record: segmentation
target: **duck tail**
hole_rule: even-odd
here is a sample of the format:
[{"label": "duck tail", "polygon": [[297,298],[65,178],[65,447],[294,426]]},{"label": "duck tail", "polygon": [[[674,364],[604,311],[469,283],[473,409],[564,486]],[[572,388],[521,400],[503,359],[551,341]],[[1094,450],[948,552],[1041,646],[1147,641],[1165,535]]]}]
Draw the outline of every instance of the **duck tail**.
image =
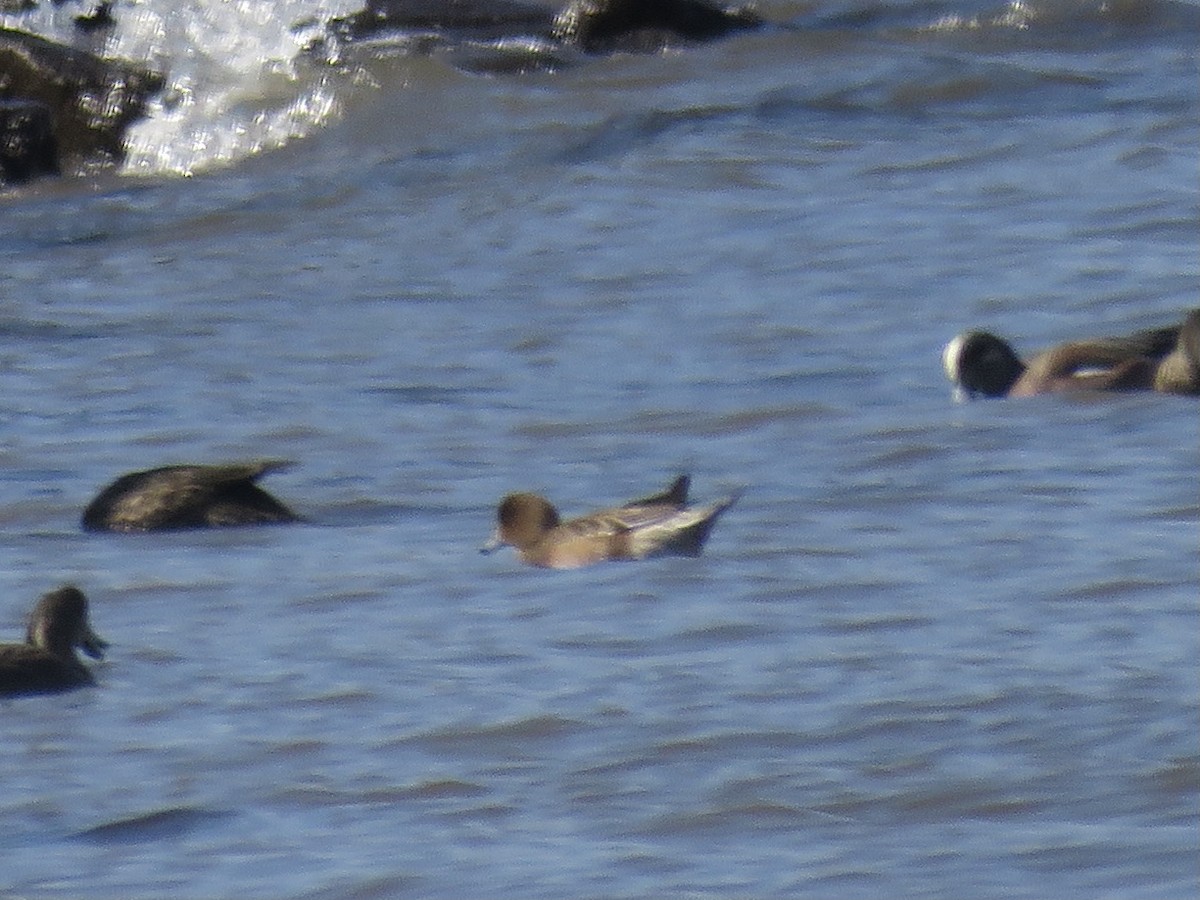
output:
[{"label": "duck tail", "polygon": [[630,501],[623,506],[631,506],[670,505],[678,507],[686,506],[690,484],[690,474],[681,474],[662,492],[642,498]]},{"label": "duck tail", "polygon": [[700,555],[719,517],[739,499],[745,490],[743,488],[723,499],[706,507],[697,507],[686,511],[691,520],[681,525],[659,549],[660,553],[695,557]]}]

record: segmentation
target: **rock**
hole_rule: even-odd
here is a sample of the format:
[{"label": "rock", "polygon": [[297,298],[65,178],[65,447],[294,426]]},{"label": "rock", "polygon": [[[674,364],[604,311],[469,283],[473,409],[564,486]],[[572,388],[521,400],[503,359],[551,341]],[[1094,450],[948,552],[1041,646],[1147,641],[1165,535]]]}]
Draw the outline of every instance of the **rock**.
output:
[{"label": "rock", "polygon": [[367,38],[385,31],[433,33],[444,39],[467,41],[494,40],[507,37],[549,38],[589,53],[624,51],[656,51],[668,46],[712,40],[740,30],[761,26],[761,19],[747,10],[729,10],[706,0],[569,0],[555,16],[545,7],[508,0],[369,0],[365,11],[331,23],[335,33],[348,40]]},{"label": "rock", "polygon": [[701,42],[716,39],[737,31],[758,27],[763,23],[756,15],[746,10],[728,10],[704,0],[569,0],[555,18],[554,36],[559,40],[573,44],[590,53],[637,50],[653,51],[682,42]]},{"label": "rock", "polygon": [[112,14],[112,2],[105,0],[96,5],[92,12],[86,15],[77,15],[73,20],[75,26],[80,32],[89,33],[104,30],[114,27],[117,23],[115,18]]},{"label": "rock", "polygon": [[0,100],[36,101],[49,110],[59,154],[59,165],[65,169],[119,163],[124,155],[124,135],[130,124],[142,116],[149,99],[162,89],[165,82],[163,75],[136,64],[104,59],[87,52],[70,48],[18,30],[0,28]]},{"label": "rock", "polygon": [[21,183],[39,176],[59,174],[57,145],[53,133],[50,109],[42,103],[25,100],[0,101],[0,185]]},{"label": "rock", "polygon": [[518,35],[550,36],[555,18],[549,9],[510,0],[368,0],[366,8],[357,14],[336,20],[332,24],[334,31],[348,40],[367,38],[384,31],[427,32],[453,36],[461,40],[491,40]]}]

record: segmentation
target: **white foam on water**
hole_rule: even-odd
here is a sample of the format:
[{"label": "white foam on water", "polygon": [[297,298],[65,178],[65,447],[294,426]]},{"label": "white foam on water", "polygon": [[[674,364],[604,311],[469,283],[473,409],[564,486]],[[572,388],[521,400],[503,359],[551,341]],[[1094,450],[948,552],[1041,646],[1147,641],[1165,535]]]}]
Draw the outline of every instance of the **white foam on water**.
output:
[{"label": "white foam on water", "polygon": [[103,57],[132,61],[166,73],[167,87],[149,104],[145,118],[134,124],[126,135],[125,173],[188,175],[231,162],[309,134],[339,112],[338,88],[349,81],[318,54],[305,53],[305,48],[323,36],[326,22],[362,8],[361,0],[196,0],[185,5],[171,0],[129,0],[115,5],[116,27],[87,36],[74,27],[74,16],[91,11],[88,5],[44,3],[30,13],[0,16],[0,25],[30,31],[61,43],[90,50]]}]

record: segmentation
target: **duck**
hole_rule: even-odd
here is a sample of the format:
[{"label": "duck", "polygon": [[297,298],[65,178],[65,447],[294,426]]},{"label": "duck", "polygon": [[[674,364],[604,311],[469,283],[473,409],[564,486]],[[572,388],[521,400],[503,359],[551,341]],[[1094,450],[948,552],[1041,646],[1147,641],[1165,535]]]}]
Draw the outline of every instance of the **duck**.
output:
[{"label": "duck", "polygon": [[43,595],[35,606],[29,619],[25,643],[0,643],[0,696],[58,692],[95,684],[94,676],[75,654],[76,646],[95,659],[102,659],[108,644],[95,633],[89,622],[87,598],[77,586],[67,585]]},{"label": "duck", "polygon": [[1162,359],[1157,368],[1154,379],[1154,390],[1166,393],[1200,396],[1200,307],[1189,312],[1179,330],[1175,347]]},{"label": "duck", "polygon": [[1059,344],[1024,361],[1006,340],[986,331],[971,330],[957,335],[943,349],[943,366],[959,400],[979,397],[1022,397],[1066,391],[1128,391],[1153,389],[1160,362],[1177,343],[1180,328],[1176,326],[1142,331],[1123,337],[1090,339]]},{"label": "duck", "polygon": [[293,463],[281,459],[211,465],[173,465],[123,475],[103,489],[82,513],[82,529],[89,531],[142,532],[293,522],[301,520],[297,515],[254,483],[265,474],[292,467]]},{"label": "duck", "polygon": [[480,552],[489,553],[503,546],[512,546],[522,562],[543,568],[570,569],[610,560],[637,560],[670,555],[690,557],[699,556],[717,518],[739,498],[737,493],[710,505],[694,507],[688,506],[689,475],[678,476],[664,491],[579,517],[563,521],[555,507],[545,498],[535,493],[523,492],[507,494],[498,505],[496,530]]}]

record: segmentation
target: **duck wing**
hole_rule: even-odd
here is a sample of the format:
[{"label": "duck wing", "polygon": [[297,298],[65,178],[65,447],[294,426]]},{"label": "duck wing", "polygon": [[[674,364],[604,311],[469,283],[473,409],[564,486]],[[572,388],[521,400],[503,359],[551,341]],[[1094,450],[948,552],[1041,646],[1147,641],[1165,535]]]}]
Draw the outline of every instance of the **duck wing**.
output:
[{"label": "duck wing", "polygon": [[648,517],[628,533],[630,556],[639,558],[668,555],[699,556],[719,516],[740,498],[740,492],[713,504],[675,510],[665,515]]},{"label": "duck wing", "polygon": [[600,511],[566,521],[558,525],[558,530],[569,534],[573,537],[588,537],[592,538],[609,537],[654,526],[668,520],[680,511],[675,507],[661,504],[626,506]]},{"label": "duck wing", "polygon": [[0,696],[8,696],[59,691],[95,683],[93,676],[83,665],[73,658],[67,660],[59,658],[39,648],[17,644],[0,645]]}]

